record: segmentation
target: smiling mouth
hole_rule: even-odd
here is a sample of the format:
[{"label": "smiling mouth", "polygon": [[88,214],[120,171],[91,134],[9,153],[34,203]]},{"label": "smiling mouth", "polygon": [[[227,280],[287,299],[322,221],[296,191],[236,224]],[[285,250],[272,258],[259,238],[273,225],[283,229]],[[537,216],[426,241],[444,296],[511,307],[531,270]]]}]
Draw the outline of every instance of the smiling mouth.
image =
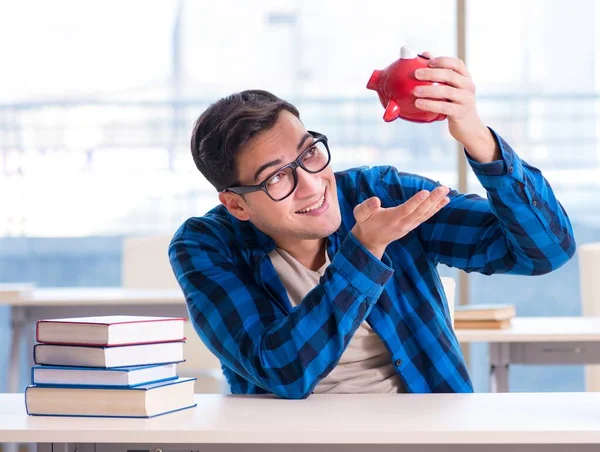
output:
[{"label": "smiling mouth", "polygon": [[325,201],[326,196],[326,192],[324,192],[320,200],[315,204],[311,206],[301,210],[295,212],[295,213],[300,214],[304,214],[314,210],[316,210],[322,207]]}]

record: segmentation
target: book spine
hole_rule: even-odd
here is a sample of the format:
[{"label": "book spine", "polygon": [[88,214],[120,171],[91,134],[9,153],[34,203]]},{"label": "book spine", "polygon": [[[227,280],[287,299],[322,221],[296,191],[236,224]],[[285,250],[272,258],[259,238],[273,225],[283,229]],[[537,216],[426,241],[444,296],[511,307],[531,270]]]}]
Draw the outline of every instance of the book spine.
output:
[{"label": "book spine", "polygon": [[39,331],[40,323],[39,319],[36,323],[36,329],[35,327],[36,333],[35,331],[36,340],[37,342],[41,342],[39,340]]}]

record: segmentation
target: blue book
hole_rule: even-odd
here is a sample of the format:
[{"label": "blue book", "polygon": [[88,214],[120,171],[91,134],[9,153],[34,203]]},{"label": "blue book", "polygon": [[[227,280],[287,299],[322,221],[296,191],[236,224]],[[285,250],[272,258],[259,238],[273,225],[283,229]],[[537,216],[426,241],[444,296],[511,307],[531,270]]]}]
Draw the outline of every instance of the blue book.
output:
[{"label": "blue book", "polygon": [[86,387],[90,386],[111,388],[116,387],[133,387],[147,384],[176,379],[176,363],[112,368],[73,367],[67,366],[33,366],[31,373],[31,385],[40,385],[77,386]]},{"label": "blue book", "polygon": [[36,385],[28,386],[25,391],[25,402],[27,414],[41,416],[107,417],[140,418],[149,418],[190,408],[196,406],[194,394],[194,383],[197,378],[177,378],[177,379],[128,388],[107,388]]}]

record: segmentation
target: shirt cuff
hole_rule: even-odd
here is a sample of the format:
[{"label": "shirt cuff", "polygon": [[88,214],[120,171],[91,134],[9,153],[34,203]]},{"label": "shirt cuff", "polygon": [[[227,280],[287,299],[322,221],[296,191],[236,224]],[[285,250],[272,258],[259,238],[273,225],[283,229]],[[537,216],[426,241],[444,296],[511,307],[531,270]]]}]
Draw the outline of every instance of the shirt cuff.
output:
[{"label": "shirt cuff", "polygon": [[379,298],[385,284],[393,274],[394,270],[391,266],[392,263],[388,256],[384,254],[381,261],[367,250],[356,238],[350,231],[347,236],[342,242],[339,250],[334,257],[332,262],[349,283],[374,301]]},{"label": "shirt cuff", "polygon": [[523,169],[523,164],[521,160],[511,147],[492,129],[488,127],[500,149],[501,153],[501,159],[490,163],[480,163],[474,160],[470,157],[466,148],[464,150],[466,158],[474,173],[484,188],[499,188],[513,185],[515,181],[524,182]]}]

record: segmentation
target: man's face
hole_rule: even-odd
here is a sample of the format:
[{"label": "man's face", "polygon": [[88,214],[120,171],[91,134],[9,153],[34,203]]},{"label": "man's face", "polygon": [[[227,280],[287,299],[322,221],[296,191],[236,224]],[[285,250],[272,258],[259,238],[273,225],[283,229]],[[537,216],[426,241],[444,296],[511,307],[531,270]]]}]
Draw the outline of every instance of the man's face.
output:
[{"label": "man's face", "polygon": [[[298,183],[293,193],[282,201],[274,202],[263,190],[245,194],[243,198],[232,193],[221,193],[220,198],[234,216],[242,220],[249,220],[260,230],[269,236],[281,247],[299,240],[314,240],[329,236],[340,226],[341,218],[334,174],[330,164],[319,173],[312,174],[299,167],[297,169]],[[260,134],[247,145],[237,158],[239,185],[256,185],[275,173],[283,166],[295,160],[315,140],[307,132],[300,120],[287,111],[282,111],[274,127]],[[308,213],[301,213],[302,210],[322,204],[321,208]]]}]

